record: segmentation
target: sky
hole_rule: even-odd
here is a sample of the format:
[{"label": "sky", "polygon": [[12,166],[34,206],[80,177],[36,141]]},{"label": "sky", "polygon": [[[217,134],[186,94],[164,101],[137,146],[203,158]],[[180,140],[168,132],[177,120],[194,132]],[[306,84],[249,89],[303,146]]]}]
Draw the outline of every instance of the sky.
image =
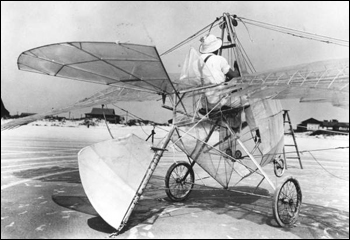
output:
[{"label": "sky", "polygon": [[[55,108],[66,106],[106,88],[105,86],[52,77],[17,70],[17,58],[22,52],[37,47],[53,43],[73,41],[98,41],[113,42],[117,41],[156,46],[160,54],[164,52],[212,22],[226,12],[247,18],[313,33],[341,39],[349,40],[349,2],[323,1],[308,2],[304,1],[282,2],[234,2],[220,1],[200,2],[196,1],[176,2],[139,2],[135,1],[125,2],[105,2],[101,1],[69,2],[35,2],[29,1],[21,2],[1,1],[1,97],[11,114],[26,112],[39,113]],[[257,71],[261,71],[327,59],[349,58],[349,48],[307,40],[248,26],[248,32],[242,24],[236,31]],[[295,100],[283,101],[283,108],[291,110],[292,123],[298,123],[311,117],[321,120],[328,119],[336,119],[349,122],[349,109],[334,108],[330,104],[300,103]],[[117,103],[119,107],[127,109],[141,117],[158,122],[166,122],[172,114],[160,108],[161,102],[153,102],[145,107],[146,103]],[[198,47],[198,42],[192,42],[178,50],[162,57],[165,67],[169,73],[179,73],[190,46]],[[78,117],[85,112],[90,112],[91,108],[75,112],[71,112],[71,116]],[[125,114],[116,108],[117,114]]]}]

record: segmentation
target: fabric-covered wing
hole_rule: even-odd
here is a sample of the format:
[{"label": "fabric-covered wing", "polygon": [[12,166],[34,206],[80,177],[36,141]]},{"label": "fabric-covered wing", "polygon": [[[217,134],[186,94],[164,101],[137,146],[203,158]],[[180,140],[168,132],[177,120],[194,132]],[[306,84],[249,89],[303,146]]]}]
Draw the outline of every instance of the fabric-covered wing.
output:
[{"label": "fabric-covered wing", "polygon": [[[349,104],[349,59],[323,61],[289,67],[276,70],[246,75],[240,78],[236,78],[223,86],[218,87],[197,92],[197,94],[208,93],[214,89],[216,95],[228,96],[234,91],[233,97],[248,95],[250,99],[262,99],[266,98],[281,99],[294,99],[298,98],[302,102],[331,102],[334,106],[347,107]],[[213,87],[214,85],[210,86],[212,76],[198,53],[195,49],[191,48],[185,60],[180,78],[173,83],[179,83],[180,87],[185,86],[185,88],[196,88],[204,86]]]},{"label": "fabric-covered wing", "polygon": [[151,46],[138,45],[132,44],[104,42],[69,42],[48,45],[36,48],[23,52],[18,59],[18,69],[53,76],[107,85],[111,86],[110,87],[90,97],[69,106],[30,116],[12,121],[1,126],[1,131],[17,127],[46,117],[47,116],[59,114],[82,108],[119,101],[147,101],[159,98],[158,94],[168,94],[174,92],[174,87],[164,67],[157,51],[155,47]]},{"label": "fabric-covered wing", "polygon": [[148,101],[155,100],[160,98],[157,94],[141,91],[124,88],[114,87],[110,87],[97,93],[88,98],[83,99],[72,105],[65,107],[51,110],[47,112],[26,117],[14,120],[5,124],[1,124],[1,131],[15,128],[44,118],[48,116],[56,115],[78,109],[90,107],[103,104],[108,104],[116,102],[125,101]]},{"label": "fabric-covered wing", "polygon": [[159,93],[169,93],[173,91],[172,84],[164,67],[155,46],[148,46],[122,43],[102,42],[67,42],[48,45],[36,48],[23,52],[18,59],[18,69],[53,76],[96,83],[116,86],[134,89],[139,89]]},{"label": "fabric-covered wing", "polygon": [[249,94],[250,98],[294,99],[300,99],[301,102],[331,102],[334,106],[345,107],[349,107],[349,59],[344,59],[338,60],[323,61],[286,68],[275,71],[254,74],[245,76],[237,81],[245,86],[245,90],[241,91],[241,94]]},{"label": "fabric-covered wing", "polygon": [[215,89],[216,95],[236,97],[247,96],[251,99],[300,99],[300,102],[329,102],[336,106],[345,108],[349,106],[349,59],[342,59],[336,60],[323,61],[300,65],[261,73],[257,73],[234,79],[229,82],[214,88],[212,87],[216,85],[208,86],[209,89],[198,91],[197,94],[201,94]]}]

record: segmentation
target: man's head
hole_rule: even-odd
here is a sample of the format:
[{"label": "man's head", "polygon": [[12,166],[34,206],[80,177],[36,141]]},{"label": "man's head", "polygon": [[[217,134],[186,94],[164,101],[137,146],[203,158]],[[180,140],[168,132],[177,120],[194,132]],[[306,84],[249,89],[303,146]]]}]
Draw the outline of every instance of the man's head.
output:
[{"label": "man's head", "polygon": [[222,40],[211,34],[207,36],[202,38],[201,40],[202,44],[200,46],[199,51],[202,53],[212,53],[220,49],[222,45]]}]

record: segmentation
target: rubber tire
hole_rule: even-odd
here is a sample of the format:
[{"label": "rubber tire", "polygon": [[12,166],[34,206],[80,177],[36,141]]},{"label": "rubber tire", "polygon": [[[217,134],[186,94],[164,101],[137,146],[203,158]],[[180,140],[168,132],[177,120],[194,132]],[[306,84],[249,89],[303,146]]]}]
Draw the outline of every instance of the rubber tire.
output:
[{"label": "rubber tire", "polygon": [[[189,196],[192,190],[195,179],[194,172],[190,164],[186,162],[182,161],[172,164],[171,166],[168,170],[166,174],[165,181],[166,190],[165,191],[167,195],[172,201],[177,202],[181,202],[186,200]],[[171,176],[174,170],[180,166],[184,166],[189,170],[190,178],[192,182],[191,186],[189,190],[184,196],[180,197],[174,196],[172,193],[169,185]]]},{"label": "rubber tire", "polygon": [[[299,182],[295,178],[291,177],[288,177],[276,190],[274,195],[273,202],[273,214],[275,219],[279,226],[287,228],[293,227],[298,218],[300,210],[302,203],[302,194]],[[294,213],[293,212],[294,215],[290,221],[288,222],[282,220],[279,213],[279,207],[278,205],[282,188],[288,183],[289,182],[290,182],[294,184],[297,195],[297,200],[296,209]]]},{"label": "rubber tire", "polygon": [[282,161],[282,166],[283,164],[282,168],[282,172],[280,174],[278,171],[277,166],[278,166],[275,162],[274,165],[274,172],[277,177],[282,177],[284,173],[286,168],[285,167],[285,160],[281,158],[277,161]]}]

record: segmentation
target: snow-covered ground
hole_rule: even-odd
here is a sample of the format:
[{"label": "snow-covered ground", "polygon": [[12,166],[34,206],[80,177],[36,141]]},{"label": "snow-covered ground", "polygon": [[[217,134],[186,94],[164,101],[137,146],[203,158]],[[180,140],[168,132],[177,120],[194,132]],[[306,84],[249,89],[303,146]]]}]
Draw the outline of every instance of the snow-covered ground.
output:
[{"label": "snow-covered ground", "polygon": [[[303,165],[303,170],[300,169],[298,159],[288,159],[288,168],[283,178],[274,177],[272,166],[267,166],[263,169],[277,187],[288,176],[292,176],[298,179],[302,189],[303,199],[302,213],[300,217],[300,227],[293,230],[287,234],[298,234],[302,231],[323,234],[327,229],[335,235],[340,232],[341,236],[348,236],[349,188],[349,136],[334,135],[330,136],[311,136],[307,133],[297,133],[296,138],[299,149],[302,153],[301,158]],[[91,144],[111,139],[108,129],[103,121],[93,126],[82,125],[83,121],[77,122],[66,121],[65,123],[43,120],[11,130],[1,132],[2,146],[8,147],[7,151],[2,154],[3,159],[2,164],[11,162],[22,164],[23,158],[26,164],[20,165],[21,169],[31,164],[37,167],[42,158],[47,158],[47,155],[40,155],[37,162],[31,163],[33,156],[26,153],[22,146],[33,147],[37,145],[44,148],[46,144],[51,147],[68,146],[76,147],[75,151]],[[255,202],[251,206],[249,202],[232,202],[236,205],[248,204],[234,211],[223,214],[222,209],[227,206],[232,207],[226,197],[221,199],[215,196],[216,192],[209,195],[207,190],[202,199],[195,198],[194,202],[200,207],[204,206],[205,210],[202,216],[205,222],[213,222],[209,219],[215,219],[215,223],[226,222],[229,214],[239,214],[228,220],[230,223],[241,224],[239,228],[249,227],[248,232],[252,226],[260,231],[266,229],[271,232],[275,229],[260,224],[266,220],[267,215],[256,215],[258,224],[251,225],[248,220],[249,216],[242,219],[241,212],[244,207],[253,208],[257,206]],[[164,182],[162,178],[166,173],[173,161],[184,160],[181,154],[177,154],[174,149],[169,148],[155,171],[154,176],[156,180],[149,185],[152,189],[149,193],[152,199],[163,199],[165,195],[164,191],[154,191],[154,188],[164,189]],[[153,126],[129,126],[109,124],[111,134],[116,138],[123,137],[132,133],[145,140],[153,130]],[[209,186],[219,186],[212,178],[207,178],[207,173],[195,165],[196,178],[199,184],[205,184]],[[255,188],[261,179],[259,175],[253,175],[240,183],[240,187],[251,187]],[[155,129],[155,138],[156,144],[163,139],[170,127],[160,126]],[[57,188],[54,182],[49,182],[46,190],[50,195]],[[181,214],[181,220],[193,229],[198,225],[188,225],[186,221],[194,222],[185,214]],[[270,185],[265,181],[260,185],[261,189],[267,190],[272,194]],[[24,181],[10,176],[4,184],[13,184],[9,181]],[[67,185],[75,195],[77,190],[82,191],[81,186],[74,187]],[[293,141],[291,136],[286,135],[284,143],[289,144]],[[173,219],[164,218],[159,224],[171,220],[169,224],[173,225]],[[49,154],[49,158],[57,154],[56,150],[42,154]],[[197,211],[197,209],[184,206],[185,211]],[[70,164],[77,164],[76,152]],[[209,209],[214,209],[214,215],[206,215]],[[79,227],[84,229],[87,220],[85,219]],[[20,196],[21,192],[14,188],[13,191]],[[21,156],[16,158],[16,154],[26,154]],[[333,148],[348,147],[338,150]],[[53,202],[51,208],[57,207]],[[18,199],[14,198],[15,202],[20,203]],[[14,171],[20,171],[17,166]],[[158,230],[163,228],[158,225]],[[169,204],[165,200],[163,204]],[[32,169],[34,173],[38,170]],[[12,193],[4,196],[11,196]],[[1,165],[5,168],[9,166]],[[25,195],[25,199],[30,195]],[[161,204],[157,201],[157,206]],[[26,224],[31,221],[25,221]]]},{"label": "snow-covered ground", "polygon": [[[34,122],[16,129],[1,132],[1,137],[21,137],[32,138],[65,139],[68,141],[75,141],[98,142],[112,138],[104,121],[94,121],[94,126],[87,127],[83,120],[75,121],[60,121],[56,120],[52,121],[46,119]],[[349,135],[324,135],[310,136],[310,132],[303,133],[296,133],[297,142],[300,150],[310,150],[324,148],[340,147],[349,146]],[[142,138],[146,139],[153,130],[153,126],[127,126],[120,124],[107,124],[114,138],[123,137],[128,134],[132,133]],[[169,131],[170,127],[164,126],[157,126],[155,130],[156,133],[155,140],[161,140],[166,134]],[[286,143],[291,143],[292,139],[290,136],[286,136]],[[10,120],[5,120],[1,119],[1,125],[9,121]]]},{"label": "snow-covered ground", "polygon": [[[61,122],[57,121],[41,120],[15,129],[3,131],[1,133],[2,139],[11,138],[41,139],[58,139],[68,141],[74,141],[89,142],[93,143],[111,139],[111,136],[106,125],[103,121],[95,123],[95,126],[88,127],[84,125],[84,121],[71,121]],[[142,138],[146,139],[153,130],[153,126],[128,126],[116,124],[107,124],[113,137],[117,138],[125,136],[132,133]],[[164,137],[169,127],[164,126],[160,126],[160,128],[156,128],[156,134],[155,138],[158,139]],[[1,120],[2,124],[9,120]]]}]

